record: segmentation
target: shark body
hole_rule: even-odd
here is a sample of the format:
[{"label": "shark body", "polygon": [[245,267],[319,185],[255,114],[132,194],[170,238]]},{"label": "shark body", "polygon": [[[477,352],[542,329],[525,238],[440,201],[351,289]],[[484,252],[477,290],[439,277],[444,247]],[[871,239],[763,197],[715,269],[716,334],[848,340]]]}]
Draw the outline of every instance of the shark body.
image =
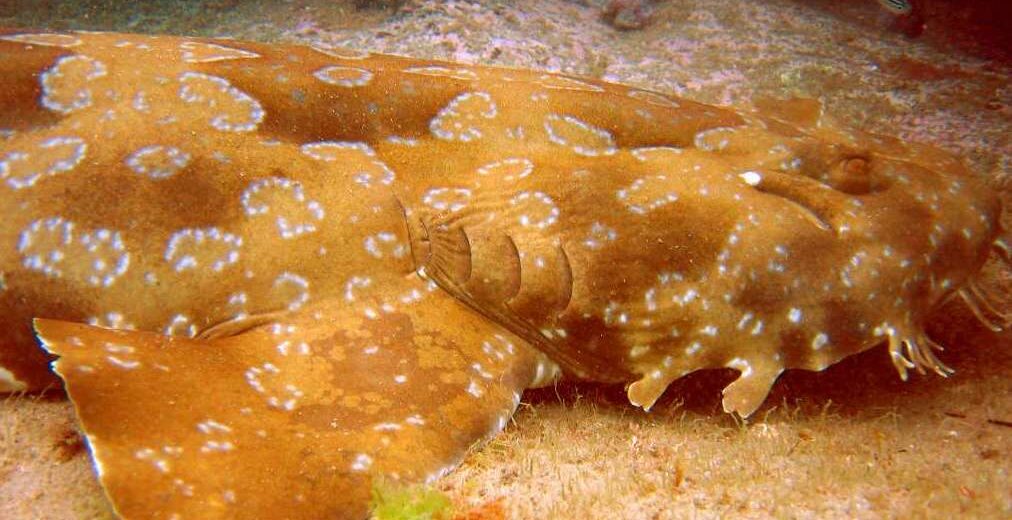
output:
[{"label": "shark body", "polygon": [[724,391],[724,409],[746,417],[758,408],[780,373],[787,368],[819,369],[885,341],[901,376],[912,368],[947,374],[922,326],[930,309],[954,294],[986,307],[972,282],[1001,231],[999,201],[957,159],[930,147],[838,128],[814,101],[768,102],[747,113],[712,107],[650,91],[577,77],[385,56],[337,49],[156,36],[9,31],[0,36],[0,216],[0,382],[6,390],[35,390],[54,383],[47,351],[76,406],[103,484],[117,512],[125,517],[351,517],[364,515],[371,478],[434,479],[453,467],[469,445],[501,431],[525,388],[567,376],[628,385],[629,401],[648,410],[670,382],[694,370],[730,366],[741,373]]}]

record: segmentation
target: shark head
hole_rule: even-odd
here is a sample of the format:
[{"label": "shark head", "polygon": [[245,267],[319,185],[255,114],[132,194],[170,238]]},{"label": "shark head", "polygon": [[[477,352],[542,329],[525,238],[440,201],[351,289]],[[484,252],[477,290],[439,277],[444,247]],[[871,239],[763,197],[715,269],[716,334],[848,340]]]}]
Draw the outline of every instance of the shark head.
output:
[{"label": "shark head", "polygon": [[[821,370],[843,358],[887,341],[894,364],[905,379],[908,368],[950,373],[931,351],[937,347],[922,331],[930,311],[953,294],[975,295],[973,280],[998,237],[1000,206],[993,193],[951,156],[931,147],[839,128],[813,100],[760,103],[757,111],[737,117],[713,110],[661,140],[654,136],[622,139],[619,124],[572,118],[570,141],[583,140],[583,153],[593,157],[565,163],[562,150],[530,147],[510,165],[495,163],[482,168],[525,173],[493,185],[469,186],[481,202],[452,213],[430,213],[426,233],[433,231],[428,272],[454,295],[539,347],[569,372],[590,379],[629,383],[629,400],[648,409],[672,380],[699,368],[730,367],[739,370],[740,378],[725,390],[724,409],[748,415],[761,403],[776,377],[786,368]],[[679,99],[681,117],[694,106]]]}]

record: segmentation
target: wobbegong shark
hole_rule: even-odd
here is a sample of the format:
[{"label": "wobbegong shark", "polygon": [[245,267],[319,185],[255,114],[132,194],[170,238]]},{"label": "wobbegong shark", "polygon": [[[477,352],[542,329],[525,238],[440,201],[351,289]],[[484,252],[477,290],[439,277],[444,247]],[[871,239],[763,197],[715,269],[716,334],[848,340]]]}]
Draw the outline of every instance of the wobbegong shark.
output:
[{"label": "wobbegong shark", "polygon": [[560,74],[413,59],[332,48],[162,36],[6,30],[0,41],[0,389],[28,392],[62,384],[73,402],[102,486],[116,512],[124,518],[320,518],[364,516],[374,478],[428,482],[450,471],[471,445],[501,432],[526,389],[565,377],[625,385],[630,403],[648,410],[672,381],[694,370],[729,367],[740,373],[723,391],[723,409],[747,418],[761,405],[778,376],[788,367],[815,371],[884,342],[902,378],[911,370],[948,374],[923,326],[931,310],[957,296],[991,329],[1008,324],[999,304],[978,285],[978,272],[993,250],[1008,263],[997,196],[953,156],[931,147],[839,127],[814,100],[766,101],[740,112],[637,88]]}]

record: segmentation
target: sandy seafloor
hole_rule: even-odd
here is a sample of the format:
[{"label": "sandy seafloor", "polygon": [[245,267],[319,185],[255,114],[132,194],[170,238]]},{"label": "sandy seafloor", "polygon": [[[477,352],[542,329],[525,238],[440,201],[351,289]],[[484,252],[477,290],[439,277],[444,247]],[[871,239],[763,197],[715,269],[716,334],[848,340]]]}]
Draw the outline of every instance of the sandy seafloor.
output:
[{"label": "sandy seafloor", "polygon": [[[1012,507],[1012,335],[988,333],[960,302],[939,309],[928,329],[948,349],[940,357],[958,371],[951,379],[921,375],[900,383],[883,348],[873,349],[819,373],[792,372],[782,377],[767,402],[746,427],[720,411],[719,392],[732,374],[719,371],[693,375],[675,383],[649,415],[626,404],[620,388],[565,384],[529,394],[506,432],[468,457],[461,468],[436,484],[465,518],[952,518],[1010,518]],[[352,1],[264,1],[142,2],[0,0],[0,26],[71,28],[220,36],[271,41],[325,42],[375,51],[484,64],[519,66],[587,75],[668,92],[709,103],[747,105],[754,96],[802,96],[822,99],[830,113],[850,125],[934,144],[961,155],[1012,204],[1012,66],[1001,48],[945,45],[944,2],[932,2],[934,14],[924,34],[914,40],[895,30],[892,17],[873,0],[844,2],[775,0],[674,0],[658,3],[651,23],[641,30],[617,31],[600,20],[601,1],[409,1],[396,7],[357,9]],[[75,448],[73,413],[63,397],[25,397],[0,401],[0,518],[98,518],[110,516],[85,452]],[[986,285],[1010,307],[1010,273],[991,262]]]}]

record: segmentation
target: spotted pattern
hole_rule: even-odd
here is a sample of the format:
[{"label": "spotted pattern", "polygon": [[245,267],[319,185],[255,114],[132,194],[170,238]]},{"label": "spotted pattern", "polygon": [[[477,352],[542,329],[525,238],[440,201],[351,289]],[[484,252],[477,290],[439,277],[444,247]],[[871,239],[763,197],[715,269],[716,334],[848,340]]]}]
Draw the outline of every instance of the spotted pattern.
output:
[{"label": "spotted pattern", "polygon": [[198,331],[196,324],[192,323],[190,318],[182,314],[177,314],[172,316],[168,324],[164,327],[163,332],[166,336],[194,337],[197,335]]},{"label": "spotted pattern", "polygon": [[482,92],[469,92],[457,96],[432,119],[429,127],[433,135],[443,140],[468,142],[480,138],[484,135],[482,130],[486,125],[487,121],[495,119],[497,112],[497,106],[488,93]]},{"label": "spotted pattern", "polygon": [[374,158],[375,153],[370,146],[361,142],[346,142],[324,141],[320,142],[307,143],[301,146],[302,152],[311,157],[318,160],[330,162],[340,161],[351,154],[359,154]]},{"label": "spotted pattern", "polygon": [[642,215],[677,201],[679,197],[675,189],[675,183],[665,175],[656,175],[637,179],[627,187],[616,191],[616,198],[623,203],[630,212]]},{"label": "spotted pattern", "polygon": [[585,247],[594,250],[600,249],[610,242],[614,242],[618,238],[618,234],[616,230],[599,222],[594,222],[582,242]]},{"label": "spotted pattern", "polygon": [[575,153],[579,155],[591,157],[612,155],[617,151],[613,137],[607,130],[594,126],[570,115],[549,114],[544,120],[544,128],[551,142],[569,148]]},{"label": "spotted pattern", "polygon": [[324,141],[308,143],[301,146],[302,152],[306,155],[320,161],[335,163],[344,171],[353,170],[352,178],[356,183],[366,187],[370,187],[377,184],[390,186],[394,181],[397,175],[385,163],[375,159],[377,153],[368,145],[361,142],[348,142]]},{"label": "spotted pattern", "polygon": [[150,145],[139,149],[127,157],[125,161],[127,166],[136,173],[157,180],[164,179],[174,176],[188,165],[191,158],[189,154],[176,147],[161,145]]},{"label": "spotted pattern", "polygon": [[251,367],[244,372],[247,383],[256,392],[263,395],[267,405],[273,408],[285,411],[292,411],[296,409],[300,399],[304,396],[304,392],[297,387],[293,382],[289,382],[279,368],[273,363],[267,362],[257,366]]},{"label": "spotted pattern", "polygon": [[22,257],[23,265],[30,270],[40,272],[51,278],[63,278],[97,287],[109,287],[129,269],[130,257],[119,232],[107,229],[81,230],[72,222],[60,217],[50,217],[34,221],[20,233],[17,248]]},{"label": "spotted pattern", "polygon": [[549,228],[559,220],[561,210],[552,198],[544,192],[536,191],[532,192],[524,191],[518,193],[511,198],[509,202],[519,214],[517,221],[522,227],[533,227],[539,229]]},{"label": "spotted pattern", "polygon": [[472,195],[472,190],[468,188],[448,187],[438,187],[427,190],[423,196],[422,200],[423,204],[440,211],[458,212],[467,207],[468,202]]},{"label": "spotted pattern", "polygon": [[246,214],[250,216],[274,215],[278,233],[283,239],[292,239],[317,230],[317,222],[322,221],[325,213],[319,202],[309,199],[305,194],[301,184],[286,178],[271,177],[266,179],[255,181],[242,193],[241,202]]},{"label": "spotted pattern", "polygon": [[479,78],[475,72],[469,69],[461,67],[454,68],[441,66],[426,66],[422,67],[409,67],[403,70],[407,73],[426,76],[441,77],[469,81],[475,81]]},{"label": "spotted pattern", "polygon": [[706,151],[714,152],[723,150],[729,146],[731,135],[732,137],[736,129],[724,127],[713,128],[697,133],[694,138],[694,144],[696,147]]},{"label": "spotted pattern", "polygon": [[42,93],[40,102],[45,108],[59,113],[68,114],[90,107],[93,103],[93,94],[90,82],[107,75],[107,66],[102,62],[84,55],[70,55],[59,58],[53,66],[44,72],[41,77]]},{"label": "spotted pattern", "polygon": [[13,88],[9,102],[26,109],[16,128],[0,129],[1,210],[0,283],[0,333],[0,389],[43,388],[48,360],[29,338],[37,309],[92,325],[40,319],[34,329],[67,385],[108,495],[123,517],[365,517],[373,479],[394,476],[405,482],[432,480],[452,469],[467,448],[504,428],[525,386],[550,384],[563,371],[590,380],[625,384],[630,402],[648,410],[673,380],[700,368],[730,367],[739,376],[723,390],[723,409],[745,416],[754,413],[783,369],[818,370],[883,341],[901,378],[913,369],[948,374],[923,330],[929,310],[956,294],[987,324],[990,301],[975,290],[980,265],[998,233],[998,201],[953,159],[928,147],[834,128],[817,103],[784,102],[746,114],[591,79],[381,56],[337,49],[147,36],[31,33],[1,35],[15,77],[35,81],[36,89]]},{"label": "spotted pattern", "polygon": [[361,87],[368,85],[371,81],[373,77],[373,73],[367,69],[334,65],[321,68],[313,73],[314,77],[325,83],[346,88]]},{"label": "spotted pattern", "polygon": [[478,168],[476,172],[479,176],[487,176],[499,180],[510,182],[528,177],[534,171],[534,165],[529,159],[523,158],[509,158],[484,165]]},{"label": "spotted pattern", "polygon": [[307,303],[310,298],[309,283],[305,277],[287,271],[280,274],[273,282],[273,287],[276,292],[287,295],[287,302],[286,306],[288,310],[293,311],[297,310]]},{"label": "spotted pattern", "polygon": [[175,272],[195,271],[208,268],[215,272],[221,272],[227,267],[234,264],[238,261],[242,242],[242,238],[215,227],[208,228],[189,228],[178,231],[172,235],[168,241],[164,254],[165,261],[171,264]]},{"label": "spotted pattern", "polygon": [[384,231],[373,235],[367,236],[364,240],[364,246],[366,251],[372,256],[376,258],[392,257],[393,258],[403,258],[409,252],[406,244],[399,240],[395,233]]},{"label": "spotted pattern", "polygon": [[127,319],[125,315],[120,312],[114,311],[110,311],[98,316],[93,316],[86,319],[87,323],[92,326],[117,330],[136,330],[135,325]]},{"label": "spotted pattern", "polygon": [[667,161],[677,161],[681,159],[680,155],[685,151],[681,148],[673,147],[645,147],[643,148],[635,148],[631,150],[632,155],[638,160],[644,162]]},{"label": "spotted pattern", "polygon": [[211,127],[221,131],[232,132],[251,132],[256,130],[265,117],[265,111],[258,101],[232,85],[229,81],[221,77],[195,72],[185,72],[180,75],[179,97],[186,103],[198,104],[204,107]]},{"label": "spotted pattern", "polygon": [[13,150],[6,153],[0,159],[0,178],[12,189],[18,189],[29,188],[45,178],[73,170],[86,156],[87,145],[82,139],[75,137],[53,137],[44,140],[26,151]]}]

